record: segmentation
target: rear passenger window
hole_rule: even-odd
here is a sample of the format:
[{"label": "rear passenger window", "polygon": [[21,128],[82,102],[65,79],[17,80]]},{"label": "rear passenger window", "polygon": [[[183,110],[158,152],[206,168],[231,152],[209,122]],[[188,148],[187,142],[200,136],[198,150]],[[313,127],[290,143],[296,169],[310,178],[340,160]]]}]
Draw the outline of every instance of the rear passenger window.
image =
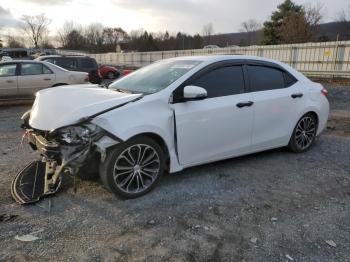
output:
[{"label": "rear passenger window", "polygon": [[93,60],[91,59],[82,59],[82,67],[85,68],[94,68],[95,66],[95,64]]},{"label": "rear passenger window", "polygon": [[227,66],[229,67],[224,67],[213,70],[200,77],[191,84],[206,89],[208,94],[208,98],[224,96],[239,94],[244,92],[244,80],[242,68],[241,66]]},{"label": "rear passenger window", "polygon": [[285,86],[284,73],[281,71],[277,69],[269,67],[261,66],[253,66],[249,65],[248,68],[250,84],[250,87],[252,92],[268,90],[278,89],[285,88]]},{"label": "rear passenger window", "polygon": [[38,75],[43,74],[43,68],[42,64],[38,63],[22,63],[21,66],[21,75]]}]

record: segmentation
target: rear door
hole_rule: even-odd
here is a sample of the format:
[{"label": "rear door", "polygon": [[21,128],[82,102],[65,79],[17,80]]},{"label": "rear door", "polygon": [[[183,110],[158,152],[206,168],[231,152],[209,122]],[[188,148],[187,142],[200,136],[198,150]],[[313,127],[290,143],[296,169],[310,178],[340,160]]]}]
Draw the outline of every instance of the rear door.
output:
[{"label": "rear door", "polygon": [[257,151],[287,145],[289,141],[290,136],[304,103],[304,98],[296,79],[287,72],[280,68],[271,66],[255,64],[251,64],[247,66],[250,85],[250,90],[253,97],[254,107],[254,120],[252,142],[252,150]]},{"label": "rear door", "polygon": [[17,68],[18,64],[16,63],[3,63],[1,64],[0,65],[0,97],[3,98],[9,97],[16,96],[18,95],[17,82]]},{"label": "rear door", "polygon": [[227,66],[221,66],[208,70],[185,85],[195,85],[206,89],[208,94],[207,98],[202,100],[181,102],[172,104],[175,111],[178,153],[179,160],[182,165],[187,166],[208,162],[246,153],[250,151],[251,143],[251,136],[253,120],[253,109],[249,106],[245,106],[241,107],[237,106],[241,103],[249,102],[252,98],[250,93],[245,93],[245,83],[242,65],[231,65]]},{"label": "rear door", "polygon": [[18,78],[18,88],[20,96],[32,96],[38,91],[52,86],[55,82],[55,74],[48,67],[41,63],[27,62],[22,62],[20,65],[20,72]]}]

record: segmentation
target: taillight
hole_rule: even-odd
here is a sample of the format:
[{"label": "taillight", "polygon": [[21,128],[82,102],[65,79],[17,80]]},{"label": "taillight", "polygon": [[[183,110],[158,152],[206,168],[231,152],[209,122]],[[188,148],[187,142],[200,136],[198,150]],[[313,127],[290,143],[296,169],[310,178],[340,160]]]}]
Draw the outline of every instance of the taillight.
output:
[{"label": "taillight", "polygon": [[327,97],[329,93],[328,90],[323,87],[321,91],[322,94],[326,97]]},{"label": "taillight", "polygon": [[102,78],[102,75],[99,68],[97,71],[97,73],[98,77]]},{"label": "taillight", "polygon": [[87,75],[84,80],[85,82],[89,82],[90,80],[89,75]]},{"label": "taillight", "polygon": [[132,72],[134,71],[129,69],[124,69],[122,72],[122,76],[125,76],[131,73]]}]

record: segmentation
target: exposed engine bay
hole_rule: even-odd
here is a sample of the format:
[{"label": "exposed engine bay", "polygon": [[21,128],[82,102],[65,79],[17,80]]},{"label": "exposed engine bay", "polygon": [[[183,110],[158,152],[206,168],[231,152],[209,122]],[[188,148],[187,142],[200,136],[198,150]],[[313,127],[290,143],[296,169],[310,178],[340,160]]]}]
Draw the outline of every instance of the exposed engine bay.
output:
[{"label": "exposed engine bay", "polygon": [[33,150],[37,150],[40,154],[41,160],[35,161],[26,166],[23,170],[19,172],[13,181],[11,191],[14,198],[19,204],[32,203],[38,201],[44,196],[50,195],[56,193],[60,188],[63,174],[69,174],[75,176],[84,165],[98,155],[100,162],[105,158],[107,148],[121,142],[118,139],[101,128],[85,119],[73,125],[60,128],[50,131],[42,131],[31,128],[28,122],[30,115],[30,110],[22,116],[23,122],[22,127],[25,131],[22,139],[27,140]]}]

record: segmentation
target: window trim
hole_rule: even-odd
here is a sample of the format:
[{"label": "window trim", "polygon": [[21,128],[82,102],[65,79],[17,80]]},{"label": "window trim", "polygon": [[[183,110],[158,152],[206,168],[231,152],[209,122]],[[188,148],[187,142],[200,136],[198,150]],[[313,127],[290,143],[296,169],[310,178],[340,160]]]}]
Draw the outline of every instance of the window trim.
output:
[{"label": "window trim", "polygon": [[[263,92],[267,91],[284,89],[288,88],[292,86],[299,81],[294,76],[281,66],[277,64],[271,62],[254,60],[247,60],[247,61],[244,66],[246,71],[248,81],[247,92]],[[251,79],[249,73],[248,66],[258,66],[270,68],[281,71],[282,73],[283,78],[284,82],[284,86],[283,88],[273,89],[269,89],[258,91],[253,91],[251,87]],[[294,79],[296,81],[291,85],[287,85],[286,79],[285,75],[287,75]]]},{"label": "window trim", "polygon": [[[187,79],[175,89],[172,93],[173,97],[172,102],[172,104],[187,102],[183,98],[183,90],[185,86],[190,85],[191,85],[191,83],[199,78],[205,74],[220,68],[232,66],[240,66],[242,69],[244,84],[244,90],[243,94],[247,92],[247,77],[244,68],[245,61],[244,60],[240,60],[236,59],[238,60],[228,60],[216,62],[206,66],[195,73]],[[209,99],[213,99],[218,98],[224,96],[220,96],[216,97],[208,98]],[[207,99],[206,97],[204,100]],[[231,94],[234,95],[236,94]]]},{"label": "window trim", "polygon": [[[43,69],[42,71],[43,73],[41,74],[46,75],[54,74],[54,73],[47,65],[43,64],[42,63]],[[49,71],[51,72],[49,73],[44,73],[44,67],[45,68]]]}]

